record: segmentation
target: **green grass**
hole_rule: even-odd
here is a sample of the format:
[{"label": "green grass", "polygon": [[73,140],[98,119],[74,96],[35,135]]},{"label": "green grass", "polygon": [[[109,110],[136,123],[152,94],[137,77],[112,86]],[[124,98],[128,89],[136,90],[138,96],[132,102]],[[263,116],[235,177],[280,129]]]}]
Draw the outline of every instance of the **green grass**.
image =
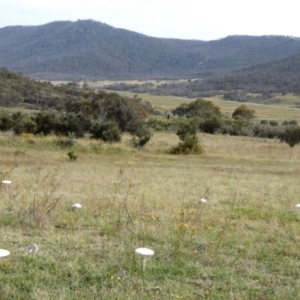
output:
[{"label": "green grass", "polygon": [[[292,149],[274,140],[265,141],[260,139],[200,134],[198,139],[207,152],[198,156],[172,156],[165,152],[179,142],[175,133],[158,132],[142,151],[129,147],[129,136],[124,136],[122,143],[109,145],[83,138],[72,148],[62,148],[58,146],[58,137],[17,137],[3,132],[0,136],[0,178],[12,180],[12,185],[0,188],[0,217],[1,247],[12,252],[9,257],[0,260],[0,294],[3,299],[199,299],[297,299],[300,286],[299,279],[299,232],[300,212],[293,208],[296,203],[300,203],[299,172],[300,151],[298,146]],[[133,252],[138,247],[150,247],[156,254],[148,260],[144,272],[140,257]],[[39,251],[33,256],[26,255],[26,248],[32,243],[39,244]],[[70,161],[67,154],[71,149],[77,156],[76,161]],[[82,203],[82,209],[75,211],[70,206],[77,202]],[[197,203],[202,196],[208,200],[207,204]]]}]

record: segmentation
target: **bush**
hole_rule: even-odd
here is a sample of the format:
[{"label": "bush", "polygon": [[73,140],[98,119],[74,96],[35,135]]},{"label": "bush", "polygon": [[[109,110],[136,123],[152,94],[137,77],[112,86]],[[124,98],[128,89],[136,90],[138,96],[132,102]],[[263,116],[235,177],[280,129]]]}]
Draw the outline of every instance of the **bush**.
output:
[{"label": "bush", "polygon": [[291,127],[287,127],[283,133],[279,136],[281,142],[283,142],[287,143],[290,147],[294,147],[296,145],[300,143],[300,127],[298,126],[289,126]]},{"label": "bush", "polygon": [[200,130],[204,132],[212,134],[214,133],[221,127],[222,123],[220,119],[218,118],[214,118],[207,120],[203,122],[200,126]]},{"label": "bush", "polygon": [[75,161],[77,159],[77,155],[73,152],[75,151],[69,151],[67,154],[69,158],[70,161]]},{"label": "bush", "polygon": [[158,131],[163,131],[167,129],[168,127],[168,123],[166,121],[155,119],[149,119],[147,123],[147,125],[153,129],[153,130]]},{"label": "bush", "polygon": [[58,122],[57,119],[56,115],[53,113],[43,112],[39,112],[34,118],[35,121],[37,125],[36,132],[36,133],[40,134],[42,133],[45,135],[47,135],[54,131],[57,123]]},{"label": "bush", "polygon": [[91,137],[97,139],[101,139],[106,142],[117,142],[121,141],[121,133],[119,129],[117,124],[113,122],[105,122],[101,123],[96,123],[90,131],[92,135]]},{"label": "bush", "polygon": [[26,115],[22,115],[19,119],[14,122],[13,129],[14,133],[18,135],[24,133],[35,133],[36,131],[37,126],[33,119],[30,116]]},{"label": "bush", "polygon": [[70,131],[71,132],[77,136],[75,137],[83,137],[85,133],[90,131],[92,124],[91,126],[91,121],[86,117],[81,114],[76,114],[71,113],[63,115],[58,119],[58,120],[55,126],[55,134],[60,135],[68,136]]},{"label": "bush", "polygon": [[197,129],[193,124],[189,122],[190,123],[184,123],[180,124],[180,125],[176,133],[178,137],[179,137],[181,141],[184,141],[187,135],[195,135],[197,131]]},{"label": "bush", "polygon": [[270,126],[278,126],[278,122],[276,121],[271,120],[270,123],[269,121]]},{"label": "bush", "polygon": [[198,144],[198,139],[196,135],[192,134],[187,134],[185,137],[184,141],[179,143],[180,144],[176,147],[174,147],[170,150],[170,154],[202,154],[205,152],[204,151],[203,147]]},{"label": "bush", "polygon": [[246,105],[242,105],[235,109],[236,110],[232,113],[232,117],[235,118],[242,117],[240,118],[246,119],[248,120],[253,118],[254,116],[255,111],[251,109],[249,109]]},{"label": "bush", "polygon": [[133,137],[132,142],[134,147],[136,148],[140,148],[146,145],[150,140],[152,136],[153,135],[148,126],[144,125],[137,133],[135,137]]},{"label": "bush", "polygon": [[297,126],[298,125],[296,120],[292,120],[290,121],[285,121],[281,124],[284,126]]},{"label": "bush", "polygon": [[7,113],[6,111],[2,110],[0,113],[0,130],[4,131],[8,131],[8,130],[12,129],[13,125],[13,121],[12,116]]},{"label": "bush", "polygon": [[283,127],[279,126],[271,126],[261,125],[257,125],[253,127],[254,135],[254,136],[264,138],[277,138],[281,136],[283,132]]},{"label": "bush", "polygon": [[266,120],[261,120],[260,125],[267,125],[270,123]]}]

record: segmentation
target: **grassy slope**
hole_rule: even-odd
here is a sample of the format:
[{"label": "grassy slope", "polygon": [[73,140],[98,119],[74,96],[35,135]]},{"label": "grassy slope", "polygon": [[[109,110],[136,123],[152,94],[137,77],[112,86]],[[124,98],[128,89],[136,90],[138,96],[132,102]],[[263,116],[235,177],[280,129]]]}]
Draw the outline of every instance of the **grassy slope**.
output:
[{"label": "grassy slope", "polygon": [[[0,177],[12,180],[11,186],[0,188],[0,214],[1,248],[11,250],[11,256],[0,261],[0,292],[2,299],[197,299],[203,297],[207,299],[297,299],[299,290],[299,230],[300,214],[293,206],[299,202],[299,168],[300,154],[298,145],[292,149],[275,141],[267,141],[242,137],[199,135],[200,142],[207,151],[203,156],[171,156],[164,152],[179,141],[174,133],[157,133],[143,151],[132,150],[128,145],[129,137],[125,136],[122,143],[117,145],[106,145],[90,140],[79,140],[74,149],[79,158],[74,162],[69,162],[67,154],[68,150],[56,147],[57,137],[15,137],[2,133],[0,137]],[[134,248],[143,246],[152,248],[156,253],[147,263],[145,271],[142,271],[140,259],[134,253]],[[26,247],[34,241],[41,248],[34,257],[26,255]],[[84,206],[79,212],[71,211],[70,206],[77,201]],[[203,196],[209,201],[206,205],[198,204],[197,200]],[[57,206],[48,213],[51,204],[57,200]],[[127,271],[125,276],[118,272],[121,268]]]}]

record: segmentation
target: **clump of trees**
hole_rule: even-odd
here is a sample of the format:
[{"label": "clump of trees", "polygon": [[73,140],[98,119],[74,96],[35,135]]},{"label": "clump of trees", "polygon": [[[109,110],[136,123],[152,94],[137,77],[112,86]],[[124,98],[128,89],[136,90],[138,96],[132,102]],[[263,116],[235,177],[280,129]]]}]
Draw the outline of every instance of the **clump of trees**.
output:
[{"label": "clump of trees", "polygon": [[[92,138],[101,139],[106,142],[120,142],[122,132],[128,132],[136,137],[135,142],[136,147],[143,147],[151,138],[152,134],[149,127],[145,126],[145,121],[150,109],[149,103],[145,104],[140,98],[135,98],[123,97],[116,93],[112,93],[101,91],[97,93],[89,91],[80,97],[71,97],[66,101],[60,103],[59,107],[55,110],[43,110],[35,114],[30,115],[19,112],[10,114],[3,110],[0,113],[0,130],[13,130],[15,134],[28,133],[48,135],[52,133],[57,135],[66,136],[72,133],[77,137],[82,137],[86,134],[90,134]],[[73,88],[77,89],[77,85]]]}]

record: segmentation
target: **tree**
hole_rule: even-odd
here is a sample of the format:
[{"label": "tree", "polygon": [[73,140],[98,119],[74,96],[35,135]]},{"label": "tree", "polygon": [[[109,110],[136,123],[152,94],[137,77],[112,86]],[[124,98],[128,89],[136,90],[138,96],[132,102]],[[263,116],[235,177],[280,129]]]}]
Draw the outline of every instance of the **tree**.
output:
[{"label": "tree", "polygon": [[93,116],[96,120],[107,121],[111,121],[116,123],[121,131],[124,132],[126,131],[135,134],[142,126],[147,115],[145,108],[141,103],[139,99],[123,97],[116,93],[109,93],[102,91],[97,94],[91,94],[92,100],[91,99]]},{"label": "tree", "polygon": [[249,108],[245,105],[242,105],[235,109],[236,110],[232,113],[232,117],[235,118],[241,117],[241,118],[249,120],[253,118],[254,116],[255,111]]},{"label": "tree", "polygon": [[220,108],[212,103],[211,101],[207,101],[200,98],[199,98],[195,101],[194,101],[187,105],[188,104],[183,104],[179,106],[172,111],[175,115],[190,117],[199,117],[205,120],[208,119],[215,117],[220,118],[221,116]]}]

